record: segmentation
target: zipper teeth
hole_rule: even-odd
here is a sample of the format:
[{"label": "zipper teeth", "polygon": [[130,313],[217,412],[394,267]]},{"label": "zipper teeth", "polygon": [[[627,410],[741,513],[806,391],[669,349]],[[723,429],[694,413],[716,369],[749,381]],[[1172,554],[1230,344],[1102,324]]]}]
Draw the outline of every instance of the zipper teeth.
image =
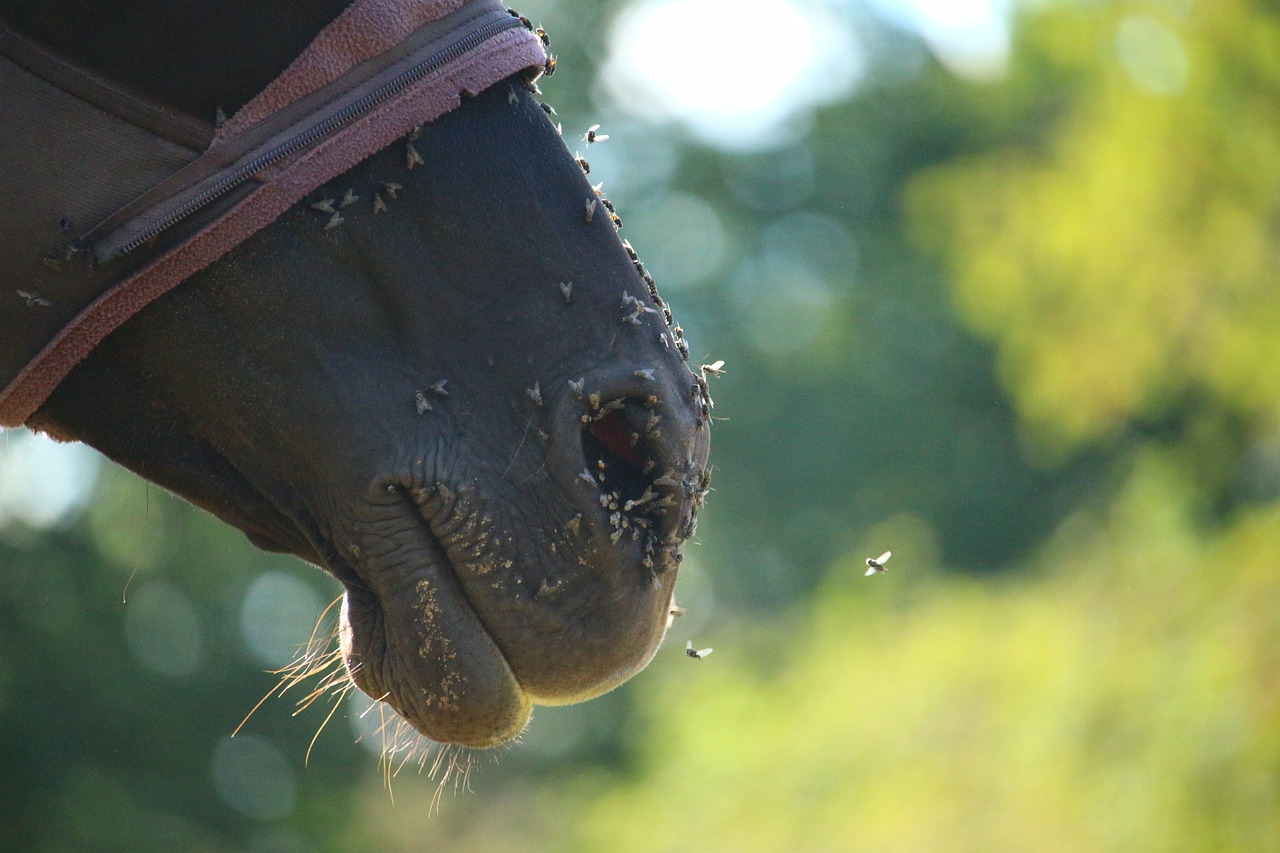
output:
[{"label": "zipper teeth", "polygon": [[352,103],[313,126],[239,167],[125,242],[113,254],[126,254],[146,243],[161,233],[230,191],[257,172],[317,142],[390,98],[427,75],[452,62],[493,36],[521,24],[516,17],[506,16],[476,29],[459,41],[404,71],[359,100]]}]

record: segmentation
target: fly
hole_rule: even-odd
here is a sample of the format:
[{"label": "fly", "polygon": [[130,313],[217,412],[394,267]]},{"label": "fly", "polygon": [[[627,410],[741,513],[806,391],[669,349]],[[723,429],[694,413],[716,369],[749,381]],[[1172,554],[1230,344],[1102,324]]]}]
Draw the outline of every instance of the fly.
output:
[{"label": "fly", "polygon": [[406,162],[406,168],[411,170],[416,165],[425,165],[425,161],[415,147],[412,142],[405,142]]},{"label": "fly", "polygon": [[688,641],[686,647],[686,654],[687,656],[696,660],[700,660],[708,656],[713,652],[713,648],[697,649],[693,647],[692,641]]},{"label": "fly", "polygon": [[41,297],[39,293],[34,291],[16,290],[17,295],[24,300],[27,307],[45,306],[45,307],[53,305],[51,301]]},{"label": "fly", "polygon": [[863,576],[869,576],[887,571],[885,565],[891,557],[891,551],[886,551],[876,558],[867,558],[865,562],[868,568]]}]

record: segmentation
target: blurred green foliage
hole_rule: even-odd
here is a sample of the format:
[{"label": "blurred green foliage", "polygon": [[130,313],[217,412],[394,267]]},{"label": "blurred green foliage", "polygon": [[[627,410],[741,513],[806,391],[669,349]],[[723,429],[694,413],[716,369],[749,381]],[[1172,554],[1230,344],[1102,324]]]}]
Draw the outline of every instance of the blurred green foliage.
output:
[{"label": "blurred green foliage", "polygon": [[[1280,588],[1271,549],[1280,534],[1280,510],[1245,514],[1225,530],[1203,536],[1183,506],[1196,485],[1161,453],[1145,455],[1110,505],[1081,509],[1064,521],[1023,575],[997,582],[940,574],[928,556],[870,589],[850,583],[861,573],[861,559],[839,562],[786,634],[735,640],[709,670],[664,669],[644,693],[650,732],[638,773],[590,799],[565,849],[632,851],[952,850],[1269,850],[1280,846],[1279,634],[1274,611]],[[877,530],[890,541],[927,542],[928,526],[907,516]]]},{"label": "blurred green foliage", "polygon": [[[825,107],[779,148],[739,153],[693,142],[677,126],[649,124],[591,96],[615,4],[547,0],[523,10],[550,29],[561,72],[543,84],[569,139],[599,120],[613,138],[589,153],[634,242],[691,336],[695,359],[729,362],[716,386],[715,489],[677,590],[688,611],[649,670],[613,694],[577,707],[538,710],[522,744],[478,756],[461,791],[450,778],[437,814],[429,816],[437,785],[408,762],[387,787],[373,751],[352,743],[357,704],[343,704],[303,761],[327,707],[293,718],[291,700],[267,701],[234,740],[228,734],[271,686],[290,641],[300,645],[337,587],[317,570],[252,550],[237,533],[117,469],[105,469],[87,510],[50,529],[0,522],[0,850],[494,851],[987,850],[1254,851],[1280,849],[1280,251],[1280,15],[1259,0],[1042,3],[1019,7],[1007,73],[987,82],[954,77],[912,37],[847,6],[868,55],[865,84],[848,100]],[[862,559],[891,547],[889,573],[863,580]],[[682,655],[686,638],[717,651],[700,663]]]},{"label": "blurred green foliage", "polygon": [[[1084,443],[1110,440],[1135,420],[1177,415],[1189,396],[1204,395],[1206,406],[1260,425],[1276,423],[1280,405],[1273,381],[1280,366],[1280,293],[1274,286],[1280,255],[1274,232],[1280,169],[1280,18],[1237,1],[1198,5],[1180,17],[1157,4],[1121,4],[1106,13],[1087,5],[1028,22],[1025,39],[1036,51],[1015,64],[1013,75],[1076,78],[1046,140],[1039,146],[1003,146],[939,166],[911,182],[909,202],[921,241],[936,248],[952,272],[958,311],[968,325],[998,345],[998,369],[1035,449],[1056,458]],[[1126,73],[1125,35],[1136,27],[1167,35],[1186,56],[1185,63],[1149,80]]]}]

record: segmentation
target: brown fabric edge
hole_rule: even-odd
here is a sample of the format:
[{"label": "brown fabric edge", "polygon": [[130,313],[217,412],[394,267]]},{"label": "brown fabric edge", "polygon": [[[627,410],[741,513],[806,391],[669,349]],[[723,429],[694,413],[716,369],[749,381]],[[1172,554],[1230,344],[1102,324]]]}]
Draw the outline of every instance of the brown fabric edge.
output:
[{"label": "brown fabric edge", "polygon": [[137,273],[113,286],[71,321],[0,393],[0,427],[19,427],[30,418],[71,370],[110,333],[149,304],[259,231],[318,186],[395,141],[417,125],[431,121],[460,105],[462,94],[474,95],[525,68],[540,68],[546,57],[538,37],[520,27],[495,36],[454,64],[301,155],[222,217]]}]

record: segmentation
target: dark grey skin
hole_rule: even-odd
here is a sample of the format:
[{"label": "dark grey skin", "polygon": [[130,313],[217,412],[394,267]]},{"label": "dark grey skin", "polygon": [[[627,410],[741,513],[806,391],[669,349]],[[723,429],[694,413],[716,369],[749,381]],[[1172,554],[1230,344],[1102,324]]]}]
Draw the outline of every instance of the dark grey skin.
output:
[{"label": "dark grey skin", "polygon": [[340,640],[350,674],[364,693],[386,702],[432,740],[482,747],[500,744],[522,731],[533,705],[578,702],[614,688],[647,664],[663,638],[680,556],[705,491],[709,424],[702,390],[607,216],[585,221],[584,203],[594,192],[535,101],[515,79],[499,84],[428,127],[414,144],[427,164],[408,171],[402,144],[391,146],[312,195],[338,199],[351,187],[367,201],[385,180],[403,185],[384,213],[353,206],[341,227],[323,230],[327,217],[302,205],[123,325],[75,369],[28,424],[60,438],[81,441],[240,528],[259,548],[295,554],[331,572],[345,587]]}]

